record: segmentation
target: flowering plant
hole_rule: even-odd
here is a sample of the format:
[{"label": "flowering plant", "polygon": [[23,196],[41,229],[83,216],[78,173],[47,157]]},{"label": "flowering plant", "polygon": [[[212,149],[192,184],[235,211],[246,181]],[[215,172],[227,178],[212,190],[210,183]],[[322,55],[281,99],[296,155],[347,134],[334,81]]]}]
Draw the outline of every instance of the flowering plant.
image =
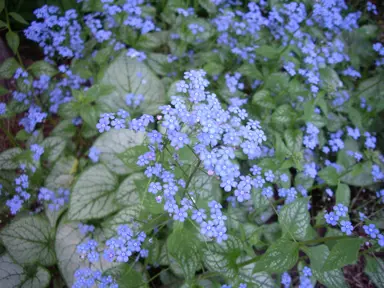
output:
[{"label": "flowering plant", "polygon": [[[34,10],[34,19],[29,23],[0,0],[0,10],[5,17],[6,40],[15,56],[7,59],[0,65],[0,77],[13,83],[11,89],[0,88],[1,95],[11,95],[11,99],[0,103],[0,126],[10,147],[0,153],[0,199],[3,205],[1,231],[0,280],[3,287],[196,287],[315,287],[317,282],[327,287],[346,287],[354,281],[343,276],[350,265],[364,265],[364,274],[378,287],[382,287],[384,263],[378,253],[383,251],[384,157],[382,153],[382,112],[384,108],[384,45],[378,40],[379,30],[372,18],[380,12],[372,1],[359,10],[353,9],[342,0],[295,1],[176,0],[160,1],[128,0],[79,0],[66,6],[45,5]],[[20,36],[43,51],[44,59],[27,66],[19,50]],[[5,127],[3,118],[19,122],[20,130],[14,133]],[[12,28],[16,21],[26,26],[19,35]]]}]

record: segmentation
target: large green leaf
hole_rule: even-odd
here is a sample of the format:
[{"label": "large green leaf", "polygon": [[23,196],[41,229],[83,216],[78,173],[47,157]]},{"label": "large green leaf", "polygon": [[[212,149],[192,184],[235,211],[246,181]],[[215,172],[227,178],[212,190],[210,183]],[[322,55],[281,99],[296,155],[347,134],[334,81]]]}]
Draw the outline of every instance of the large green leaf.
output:
[{"label": "large green leaf", "polygon": [[115,235],[118,227],[120,225],[124,225],[126,224],[135,222],[139,217],[140,212],[141,210],[140,206],[136,205],[134,205],[126,207],[118,212],[118,213],[111,216],[101,224],[102,226],[105,237],[109,238]]},{"label": "large green leaf", "polygon": [[286,271],[292,268],[296,263],[298,259],[299,251],[299,244],[290,240],[285,238],[281,238],[270,246],[262,257],[260,261],[256,262],[254,271],[259,272],[263,271],[271,273],[281,273]]},{"label": "large green leaf", "polygon": [[242,242],[237,238],[233,236],[229,235],[228,239],[219,244],[217,243],[208,243],[202,246],[203,250],[203,260],[206,267],[213,271],[219,272],[224,276],[228,278],[235,278],[238,274],[238,268],[236,262],[237,259],[244,247]]},{"label": "large green leaf", "polygon": [[28,217],[24,217],[12,222],[1,231],[0,236],[1,239],[10,254],[18,263],[25,264],[32,264],[36,262],[47,266],[52,265],[56,262],[55,254],[51,246],[54,238],[51,228],[48,222],[45,218],[38,216],[30,216]]},{"label": "large green leaf", "polygon": [[49,137],[45,139],[42,143],[42,145],[44,148],[44,158],[46,158],[49,162],[53,162],[57,160],[65,149],[66,143],[65,139],[58,137],[52,136],[54,137]]},{"label": "large green leaf", "polygon": [[23,269],[23,267],[13,261],[9,254],[4,254],[0,256],[0,283],[2,287],[7,287],[14,288],[19,287],[25,276]]},{"label": "large green leaf", "polygon": [[318,176],[326,182],[327,184],[332,186],[336,186],[338,183],[339,176],[336,169],[335,168],[331,166],[328,166],[319,171]]},{"label": "large green leaf", "polygon": [[48,270],[40,266],[39,265],[36,269],[35,273],[30,277],[25,279],[20,287],[21,288],[41,288],[48,287],[48,286],[50,282],[51,276]]},{"label": "large green leaf", "polygon": [[185,229],[175,229],[172,233],[167,240],[167,249],[170,259],[173,259],[178,264],[179,264],[186,280],[190,280],[194,278],[196,270],[200,266],[201,256],[200,242],[194,234]]},{"label": "large green leaf", "polygon": [[136,186],[135,181],[145,179],[145,175],[141,173],[135,173],[130,175],[126,178],[124,180],[120,185],[117,191],[116,195],[116,199],[119,204],[125,206],[136,205],[140,204],[140,200],[139,196],[138,189]]},{"label": "large green leaf", "polygon": [[372,169],[372,165],[368,162],[363,162],[365,163],[360,163],[353,167],[352,171],[345,175],[340,179],[342,182],[352,186],[357,186],[359,187],[364,186],[368,186],[374,184],[374,182],[371,173]]},{"label": "large green leaf", "polygon": [[72,286],[74,279],[74,273],[79,267],[87,265],[79,256],[76,252],[76,247],[84,240],[86,236],[81,234],[78,228],[78,224],[74,222],[70,223],[66,223],[64,218],[60,223],[57,229],[56,235],[55,246],[56,255],[58,260],[58,266],[63,277],[67,283],[68,287]]},{"label": "large green leaf", "polygon": [[381,259],[376,257],[374,258],[370,256],[365,256],[366,264],[364,271],[375,284],[378,287],[384,287],[384,261]]},{"label": "large green leaf", "polygon": [[126,109],[127,107],[125,100],[126,94],[130,93],[141,94],[144,96],[144,101],[140,106],[139,111],[145,114],[153,114],[157,112],[159,106],[167,102],[165,95],[165,90],[162,83],[156,75],[143,63],[122,54],[114,60],[104,73],[101,83],[114,86],[116,90],[108,96],[101,98],[98,102],[105,105],[116,112],[119,108]]},{"label": "large green leaf", "polygon": [[45,181],[45,185],[48,189],[55,190],[59,188],[69,188],[74,180],[74,175],[77,169],[78,164],[78,160],[72,156],[66,157],[61,157],[55,164],[51,170]]},{"label": "large green leaf", "polygon": [[315,278],[321,283],[327,287],[332,288],[341,288],[348,287],[345,280],[344,275],[341,269],[336,269],[324,272],[322,269],[325,262],[330,252],[326,245],[320,245],[312,247],[306,247],[302,250],[307,254],[310,259],[312,272]]},{"label": "large green leaf", "polygon": [[[137,165],[128,166],[123,162],[120,155],[128,150],[142,145],[144,141],[144,133],[140,132],[135,132],[131,130],[122,129],[120,130],[111,130],[107,132],[102,134],[95,142],[93,146],[100,151],[100,161],[106,165],[110,170],[119,175],[125,175],[133,172],[137,169]],[[137,155],[133,152],[132,158],[136,157],[135,164],[137,161]]]},{"label": "large green leaf", "polygon": [[358,256],[359,249],[363,239],[359,238],[350,238],[348,239],[337,240],[325,262],[323,267],[323,271],[328,271],[344,267],[344,266],[356,263]]},{"label": "large green leaf", "polygon": [[303,135],[302,131],[298,129],[294,130],[293,129],[289,129],[284,132],[284,139],[287,147],[292,153],[294,152],[298,152],[302,150],[303,136]]},{"label": "large green leaf", "polygon": [[99,164],[89,168],[80,175],[73,188],[70,201],[69,210],[69,218],[73,220],[84,220],[88,219],[101,218],[117,210],[118,208],[118,204],[115,200],[116,192],[118,181],[117,177],[113,174],[102,164]]},{"label": "large green leaf", "polygon": [[[74,275],[75,271],[81,267],[87,267],[88,263],[80,258],[76,251],[77,246],[81,243],[86,239],[86,235],[81,234],[78,228],[79,222],[69,222],[66,216],[63,216],[57,228],[55,242],[54,246],[58,262],[58,266],[61,273],[66,282],[68,287],[72,287],[74,279]],[[96,269],[101,269],[105,271],[117,265],[116,263],[110,263],[104,260],[101,256],[99,261],[93,264]]]},{"label": "large green leaf", "polygon": [[18,155],[22,153],[22,150],[19,148],[12,148],[2,152],[0,155],[0,170],[13,170],[17,168],[18,168],[19,165],[17,160],[15,159]]},{"label": "large green leaf", "polygon": [[284,206],[279,213],[279,218],[278,220],[280,224],[284,234],[288,237],[293,237],[298,240],[304,240],[310,227],[310,215],[308,211],[308,204],[309,198],[300,198],[289,204]]},{"label": "large green leaf", "polygon": [[[272,288],[276,287],[276,284],[274,280],[268,273],[264,272],[254,272],[255,265],[256,264],[252,263],[247,265],[240,268],[239,271],[239,279],[240,277],[242,283],[245,283],[244,282],[250,286],[246,286],[248,287],[267,288]],[[238,260],[239,263],[246,261],[252,258],[248,257],[240,257]]]}]

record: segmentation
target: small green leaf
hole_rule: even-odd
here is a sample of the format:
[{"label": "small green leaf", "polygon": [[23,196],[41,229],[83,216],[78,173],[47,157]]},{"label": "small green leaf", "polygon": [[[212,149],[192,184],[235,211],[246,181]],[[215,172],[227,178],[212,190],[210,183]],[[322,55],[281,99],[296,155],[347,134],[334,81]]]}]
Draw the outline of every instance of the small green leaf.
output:
[{"label": "small green leaf", "polygon": [[328,166],[319,171],[318,176],[322,178],[328,185],[335,186],[338,184],[338,180],[339,176],[336,169],[334,167],[330,166]]},{"label": "small green leaf", "polygon": [[177,262],[180,266],[186,279],[190,280],[194,278],[196,270],[200,265],[201,257],[200,242],[194,234],[185,229],[178,229],[176,228],[168,238],[167,241],[167,250],[170,258]]},{"label": "small green leaf", "polygon": [[0,87],[0,96],[4,95],[9,93],[9,90],[1,86]]},{"label": "small green leaf", "polygon": [[4,21],[0,20],[0,28],[6,28],[7,26],[7,25]]},{"label": "small green leaf", "polygon": [[35,62],[30,66],[28,68],[33,74],[35,77],[39,77],[42,75],[46,75],[50,77],[51,77],[57,74],[58,72],[58,70],[53,65],[46,62],[46,61],[40,60],[42,61],[37,61]]},{"label": "small green leaf", "polygon": [[286,104],[279,106],[272,115],[272,121],[279,125],[284,124],[288,126],[289,126],[292,121],[295,120],[296,114],[292,107],[290,105]]},{"label": "small green leaf", "polygon": [[308,204],[309,198],[300,198],[287,205],[284,205],[279,214],[278,220],[282,229],[283,233],[287,237],[293,237],[298,240],[303,240],[306,238],[307,232],[310,227],[310,215],[308,211]]},{"label": "small green leaf", "polygon": [[314,276],[319,282],[327,287],[332,288],[341,288],[348,287],[345,280],[344,275],[340,269],[336,269],[324,272],[322,270],[324,264],[330,252],[326,245],[319,245],[312,247],[302,247],[303,251],[307,254],[310,259],[312,272]]},{"label": "small green leaf", "polygon": [[324,272],[332,270],[341,268],[347,265],[354,264],[356,263],[358,256],[359,249],[363,239],[359,238],[350,238],[348,239],[337,240],[336,244],[333,247],[327,259],[324,264],[323,270]]},{"label": "small green leaf", "polygon": [[54,238],[49,223],[45,218],[38,216],[29,216],[14,221],[3,229],[0,234],[0,238],[13,258],[19,263],[24,264],[32,264],[36,262],[49,266],[54,264],[56,260],[55,254],[51,247],[51,242]]},{"label": "small green leaf", "polygon": [[111,213],[115,212],[118,208],[118,206],[115,200],[116,190],[118,183],[117,177],[113,174],[102,164],[98,164],[89,168],[82,173],[74,185],[71,196],[68,215],[71,220],[84,220],[97,218],[101,218]]},{"label": "small green leaf", "polygon": [[285,238],[281,238],[270,246],[262,257],[260,261],[256,262],[254,272],[259,272],[263,271],[271,273],[282,273],[286,271],[291,269],[297,262],[299,254],[299,244],[290,240]]},{"label": "small green leaf", "polygon": [[275,59],[279,54],[279,50],[271,46],[263,45],[259,47],[255,50],[257,56],[265,57],[271,59]]},{"label": "small green leaf", "polygon": [[6,34],[6,39],[8,44],[12,51],[16,54],[17,51],[20,43],[20,39],[17,33],[16,33],[12,31],[8,31]]},{"label": "small green leaf", "polygon": [[15,12],[10,12],[9,14],[13,19],[22,24],[29,25],[29,23],[19,14]]},{"label": "small green leaf", "polygon": [[214,14],[212,13],[216,13],[217,9],[216,5],[210,0],[198,0],[199,4],[209,13]]},{"label": "small green leaf", "polygon": [[338,204],[340,203],[348,207],[350,203],[351,196],[351,192],[349,186],[345,184],[339,183],[336,192],[336,204]]},{"label": "small green leaf", "polygon": [[[134,154],[134,155],[130,152],[128,150],[142,145],[144,141],[144,133],[140,132],[136,132],[126,129],[116,130],[114,129],[102,134],[95,142],[93,146],[101,152],[100,157],[100,161],[105,164],[108,168],[116,174],[121,175],[126,175],[133,172],[138,170],[136,165],[137,159],[133,159],[140,155]],[[123,153],[126,152],[123,158],[121,158],[121,153]],[[125,161],[128,161],[126,165]]]},{"label": "small green leaf", "polygon": [[264,78],[261,72],[257,69],[256,65],[247,63],[244,63],[238,70],[238,72],[245,76],[251,77],[252,78],[261,80],[264,79]]},{"label": "small green leaf", "polygon": [[42,143],[43,148],[44,146],[44,152],[43,157],[49,161],[51,163],[56,161],[60,156],[64,150],[66,146],[66,142],[63,138],[55,136],[50,136],[52,137],[47,137]]},{"label": "small green leaf", "polygon": [[300,129],[292,130],[294,129],[289,129],[284,132],[284,139],[288,149],[292,152],[298,152],[302,150],[303,136],[303,134],[301,130]]},{"label": "small green leaf", "polygon": [[[19,63],[16,61],[14,57],[11,57],[7,59],[0,65],[0,77],[3,78],[8,79],[12,77],[15,73],[16,69],[20,67]],[[17,102],[18,104],[20,103],[18,102]]]},{"label": "small green leaf", "polygon": [[13,148],[6,150],[1,153],[0,154],[0,169],[3,170],[13,170],[17,168],[18,168],[19,164],[17,160],[17,156],[21,154],[22,152],[23,151],[19,148]]},{"label": "small green leaf", "polygon": [[257,105],[266,108],[272,109],[276,107],[275,101],[270,95],[269,91],[267,90],[260,90],[253,95],[252,99],[252,103],[255,105]]}]

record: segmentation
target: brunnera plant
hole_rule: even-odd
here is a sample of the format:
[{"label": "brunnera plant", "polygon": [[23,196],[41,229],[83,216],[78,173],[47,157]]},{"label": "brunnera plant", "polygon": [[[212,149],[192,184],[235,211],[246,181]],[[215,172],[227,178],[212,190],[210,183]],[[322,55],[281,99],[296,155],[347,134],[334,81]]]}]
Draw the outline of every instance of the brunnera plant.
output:
[{"label": "brunnera plant", "polygon": [[[0,281],[2,287],[291,287],[348,287],[352,280],[344,278],[343,267],[364,262],[364,273],[378,288],[383,286],[384,261],[379,257],[383,246],[384,162],[382,133],[384,45],[380,42],[375,18],[380,12],[374,3],[369,1],[357,9],[342,0],[294,1],[171,0],[167,1],[120,0],[79,0],[42,6],[34,11],[34,20],[29,23],[5,1],[0,0],[1,26],[6,31],[5,38],[15,57],[8,58],[0,66],[0,77],[10,82],[12,89],[0,88],[1,95],[10,95],[0,105],[0,118],[19,122],[19,131],[9,131],[2,120],[0,128],[6,135],[9,148],[0,153],[1,228]],[[19,49],[20,40],[41,49],[44,59],[27,66]],[[16,25],[23,25],[22,33],[17,33]]]}]

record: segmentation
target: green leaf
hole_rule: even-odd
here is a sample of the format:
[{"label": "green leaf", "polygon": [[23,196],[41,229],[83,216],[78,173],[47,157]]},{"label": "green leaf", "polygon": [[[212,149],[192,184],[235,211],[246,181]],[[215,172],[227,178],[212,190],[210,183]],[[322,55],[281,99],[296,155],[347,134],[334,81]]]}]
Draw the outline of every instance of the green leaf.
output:
[{"label": "green leaf", "polygon": [[9,93],[9,90],[1,86],[0,87],[0,96],[4,95]]},{"label": "green leaf", "polygon": [[[0,28],[7,28],[7,25],[4,21],[0,20]],[[2,0],[0,0],[1,3]]]},{"label": "green leaf", "polygon": [[79,256],[76,252],[77,246],[82,243],[86,236],[81,234],[78,228],[78,224],[73,222],[67,224],[63,219],[60,223],[57,229],[55,241],[55,249],[58,262],[58,266],[61,273],[66,282],[68,287],[72,287],[74,279],[74,272],[82,266],[83,268],[86,264]]},{"label": "green leaf", "polygon": [[282,273],[290,269],[297,263],[299,251],[299,244],[290,240],[285,238],[281,238],[270,246],[260,260],[261,261],[256,262],[254,272],[259,272],[263,271],[271,273]]},{"label": "green leaf", "polygon": [[261,47],[256,48],[255,53],[256,51],[256,55],[268,58],[269,59],[276,59],[279,54],[279,53],[278,49],[274,48],[275,47],[264,45],[259,46]]},{"label": "green leaf", "polygon": [[5,0],[0,0],[0,13],[4,10],[5,4]]},{"label": "green leaf", "polygon": [[333,247],[331,251],[324,264],[323,271],[328,271],[341,268],[347,265],[354,264],[356,263],[358,256],[359,249],[363,239],[359,238],[351,238],[347,239],[337,240],[336,244]]},{"label": "green leaf", "polygon": [[253,95],[252,99],[252,103],[255,105],[257,105],[266,108],[272,109],[276,107],[275,101],[274,98],[271,97],[269,91],[267,90],[260,90]]},{"label": "green leaf", "polygon": [[16,140],[24,141],[28,140],[28,139],[30,135],[31,134],[29,134],[23,129],[24,130],[20,130],[16,135]]},{"label": "green leaf", "polygon": [[169,31],[159,31],[157,32],[152,32],[140,35],[138,40],[135,45],[135,48],[140,50],[141,49],[147,50],[152,49],[158,48],[162,45],[166,44],[169,39]]},{"label": "green leaf", "polygon": [[51,136],[58,136],[66,138],[71,138],[75,135],[76,131],[76,127],[72,122],[72,120],[67,119],[65,120],[61,120],[53,130],[51,134]]},{"label": "green leaf", "polygon": [[199,4],[209,13],[212,14],[216,13],[217,9],[216,5],[210,0],[198,0]]},{"label": "green leaf", "polygon": [[384,272],[383,274],[384,268],[384,261],[381,259],[377,257],[371,257],[367,255],[365,257],[366,263],[364,271],[374,283],[377,287],[384,287]]},{"label": "green leaf", "polygon": [[21,266],[13,261],[9,254],[4,254],[0,256],[0,282],[3,288],[4,287],[19,287],[19,286],[22,282],[24,280],[25,276],[22,266]]},{"label": "green leaf", "polygon": [[309,198],[300,198],[289,204],[284,206],[279,213],[278,218],[279,223],[285,236],[290,238],[293,237],[298,240],[303,240],[306,238],[307,232],[310,227],[310,215],[308,211],[308,204]]},{"label": "green leaf", "polygon": [[327,184],[332,186],[336,186],[338,183],[339,176],[336,169],[335,168],[331,166],[327,166],[318,172],[318,176],[322,178]]},{"label": "green leaf", "polygon": [[52,265],[56,262],[55,254],[51,246],[54,235],[52,235],[52,231],[48,222],[45,218],[38,216],[31,216],[25,217],[12,222],[1,231],[0,236],[1,239],[11,256],[19,263],[24,264],[32,264],[37,262],[47,266]]},{"label": "green leaf", "polygon": [[291,106],[287,104],[286,104],[279,106],[272,115],[272,121],[279,125],[283,124],[288,125],[290,125],[291,122],[295,120],[296,116],[296,114]]},{"label": "green leaf", "polygon": [[[117,191],[116,196],[116,201],[121,205],[138,205],[140,204],[140,200],[138,191],[141,191],[136,186],[135,181],[140,180],[146,179],[146,177],[141,173],[135,173],[130,175],[126,178],[124,180],[120,185]],[[148,193],[147,191],[143,191],[143,193]],[[148,180],[145,181],[148,182]]]},{"label": "green leaf", "polygon": [[117,210],[118,206],[115,200],[116,190],[118,183],[117,177],[113,174],[102,164],[98,164],[89,168],[80,175],[73,188],[70,201],[68,216],[71,220],[84,220],[97,218],[101,218]]},{"label": "green leaf", "polygon": [[336,192],[336,204],[338,204],[340,203],[348,207],[350,203],[351,196],[351,192],[349,186],[345,184],[339,183]]},{"label": "green leaf", "polygon": [[19,156],[22,152],[23,151],[19,148],[12,148],[2,152],[0,155],[0,170],[13,170],[17,168],[18,168],[19,164],[17,160],[16,161],[18,154]]},{"label": "green leaf", "polygon": [[20,39],[17,33],[16,33],[12,31],[8,31],[6,34],[6,38],[8,45],[15,54],[16,54],[17,51],[20,43]]},{"label": "green leaf", "polygon": [[261,72],[257,69],[256,65],[247,63],[244,63],[237,71],[243,75],[253,78],[261,80],[264,79],[264,78]]},{"label": "green leaf", "polygon": [[118,287],[124,288],[141,287],[145,288],[149,286],[148,285],[143,276],[143,275],[142,271],[136,271],[136,269],[131,267],[131,265],[127,265],[126,269],[123,272],[117,283],[119,285]]},{"label": "green leaf", "polygon": [[204,66],[204,70],[210,75],[219,75],[225,68],[222,64],[214,62],[209,62]]},{"label": "green leaf", "polygon": [[375,183],[371,174],[372,169],[372,165],[368,162],[363,162],[365,163],[360,163],[353,167],[352,171],[345,175],[340,179],[342,182],[352,186],[359,186],[357,187],[369,186]]},{"label": "green leaf", "polygon": [[343,86],[343,84],[338,75],[336,71],[331,68],[327,67],[328,68],[322,68],[319,70],[320,74],[320,78],[321,80],[320,85],[324,90],[328,92],[332,92],[336,91]]},{"label": "green leaf", "polygon": [[302,150],[303,136],[303,134],[301,130],[297,129],[295,130],[289,129],[284,132],[284,139],[288,149],[292,152],[298,152]]},{"label": "green leaf", "polygon": [[203,246],[203,260],[206,267],[212,271],[215,271],[223,275],[228,278],[235,278],[238,274],[238,268],[236,262],[237,257],[240,255],[240,252],[243,247],[243,245],[241,241],[233,236],[229,235],[228,239],[219,244],[217,243],[209,243]]},{"label": "green leaf", "polygon": [[29,25],[29,23],[19,14],[15,12],[10,12],[9,14],[13,19],[22,24]]},{"label": "green leaf", "polygon": [[[131,130],[126,129],[116,130],[114,129],[102,134],[95,142],[93,146],[100,151],[100,161],[106,165],[110,170],[119,175],[125,175],[133,172],[138,170],[136,163],[138,158],[134,159],[134,157],[139,156],[136,153],[128,152],[128,150],[134,148],[143,144],[144,140],[144,133],[140,132],[135,132]],[[125,153],[127,157],[123,157],[124,161],[121,160],[121,153]],[[128,162],[133,164],[127,165],[124,162],[128,161],[128,157],[131,160]],[[128,155],[132,156],[132,159],[127,156]],[[137,152],[139,151],[133,150]]]},{"label": "green leaf", "polygon": [[51,170],[45,181],[45,185],[48,189],[55,190],[61,188],[69,188],[74,180],[74,175],[77,170],[78,162],[76,158],[72,156],[66,157],[61,157],[55,164]]},{"label": "green leaf", "polygon": [[167,241],[167,250],[170,258],[174,260],[181,268],[186,279],[189,280],[193,279],[196,271],[200,265],[201,258],[200,251],[200,242],[194,234],[185,229],[178,229],[176,228],[168,238]]},{"label": "green leaf", "polygon": [[[246,286],[249,287],[269,288],[273,288],[277,287],[275,281],[268,273],[264,272],[253,272],[255,265],[254,263],[247,265],[239,269],[239,274],[238,276],[242,283],[244,283],[244,282],[250,286]],[[240,258],[239,262],[243,262],[248,260],[251,258],[247,257],[243,257],[241,258]]]},{"label": "green leaf", "polygon": [[119,108],[126,109],[125,96],[129,93],[142,94],[144,97],[144,101],[138,109],[140,113],[147,114],[154,114],[158,111],[158,107],[167,102],[164,86],[157,76],[143,63],[122,54],[121,56],[117,57],[106,70],[102,78],[101,83],[113,86],[116,88],[114,92],[109,95],[104,97],[99,100],[100,106],[104,105],[113,111],[117,111]]},{"label": "green leaf", "polygon": [[[32,277],[28,278],[27,279],[23,281],[23,283],[20,288],[39,288],[48,287],[48,286],[50,282],[51,276],[48,270],[40,266],[38,266],[36,271],[33,272],[35,272]],[[31,268],[35,268],[37,267],[33,267]]]},{"label": "green leaf", "polygon": [[[15,73],[16,69],[20,67],[19,63],[16,61],[14,57],[11,57],[7,59],[0,65],[0,78],[8,79],[12,77]],[[18,101],[17,103],[19,103]]]},{"label": "green leaf", "polygon": [[137,205],[133,204],[132,205],[132,206],[125,207],[125,208],[121,210],[116,214],[112,216],[111,216],[101,224],[103,228],[103,230],[105,237],[110,238],[114,236],[115,236],[117,229],[119,225],[123,225],[128,223],[137,222],[135,221],[139,218],[140,210],[141,212],[141,207]]},{"label": "green leaf", "polygon": [[29,69],[35,77],[39,77],[43,75],[46,75],[50,77],[55,76],[58,72],[57,68],[45,61],[41,60],[42,61],[37,61],[32,64],[32,65],[28,67],[28,71]]},{"label": "green leaf", "polygon": [[43,156],[49,161],[47,162],[55,162],[60,156],[64,150],[66,146],[66,142],[63,138],[55,136],[51,136],[53,137],[47,137],[42,143],[43,148],[44,146],[44,152]]},{"label": "green leaf", "polygon": [[303,250],[308,256],[310,260],[312,272],[314,276],[319,282],[327,287],[332,288],[341,288],[348,287],[345,280],[343,272],[339,269],[336,269],[324,272],[322,270],[324,264],[330,252],[326,245],[319,245],[312,247],[304,247]]},{"label": "green leaf", "polygon": [[146,152],[148,152],[148,146],[142,145],[138,145],[140,146],[135,146],[131,148],[126,149],[125,151],[119,154],[118,155],[118,156],[123,162],[126,166],[126,167],[132,171],[138,171],[143,170],[143,168],[137,165],[138,157]]}]

